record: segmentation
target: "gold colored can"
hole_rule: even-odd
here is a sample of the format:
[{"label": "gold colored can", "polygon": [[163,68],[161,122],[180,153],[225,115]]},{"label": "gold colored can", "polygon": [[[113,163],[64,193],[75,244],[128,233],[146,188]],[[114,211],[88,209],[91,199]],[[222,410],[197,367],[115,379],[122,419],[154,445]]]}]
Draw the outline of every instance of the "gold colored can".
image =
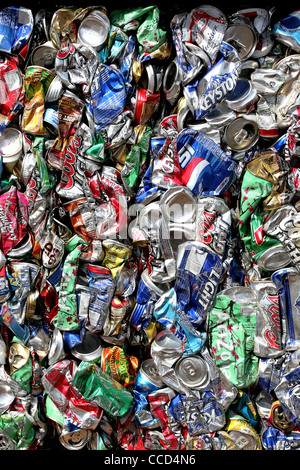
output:
[{"label": "gold colored can", "polygon": [[270,412],[270,420],[273,426],[280,430],[284,432],[289,432],[296,426],[292,423],[288,422],[284,414],[284,411],[282,406],[279,400],[273,402],[272,405]]},{"label": "gold colored can", "polygon": [[103,247],[105,252],[105,256],[102,265],[107,268],[111,271],[113,277],[120,275],[121,272],[124,265],[132,255],[132,249],[128,246],[120,242],[113,240],[103,240]]}]

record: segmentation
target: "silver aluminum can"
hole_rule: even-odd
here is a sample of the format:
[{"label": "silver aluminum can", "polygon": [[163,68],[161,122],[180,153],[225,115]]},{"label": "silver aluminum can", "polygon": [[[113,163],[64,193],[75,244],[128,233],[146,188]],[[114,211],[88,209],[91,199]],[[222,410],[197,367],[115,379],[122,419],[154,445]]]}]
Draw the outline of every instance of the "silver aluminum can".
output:
[{"label": "silver aluminum can", "polygon": [[163,81],[162,85],[164,94],[167,100],[171,105],[175,104],[180,94],[181,90],[180,72],[178,64],[176,60],[173,60],[167,67],[164,73]]},{"label": "silver aluminum can", "polygon": [[252,55],[256,48],[257,44],[257,34],[252,26],[245,23],[235,23],[228,26],[224,36],[224,41],[228,43],[234,47],[237,51],[240,57],[243,61],[247,59]]},{"label": "silver aluminum can", "polygon": [[285,248],[281,243],[277,245],[272,247],[265,250],[257,260],[257,265],[261,268],[267,271],[273,272],[277,270],[285,267],[290,264],[290,259],[288,254]]},{"label": "silver aluminum can", "polygon": [[98,51],[104,46],[107,40],[110,29],[110,22],[108,17],[104,11],[94,10],[90,13],[82,20],[78,29],[77,38],[80,43],[90,46]]},{"label": "silver aluminum can", "polygon": [[228,245],[231,230],[231,213],[229,208],[225,202],[219,197],[207,196],[209,197],[203,196],[198,199],[196,222],[196,240],[204,244],[214,252],[218,254],[222,260]]},{"label": "silver aluminum can", "polygon": [[155,362],[152,358],[151,359],[147,359],[142,362],[141,366],[139,371],[141,375],[146,381],[147,382],[156,387],[160,388],[164,386],[164,383],[161,378],[156,367]]},{"label": "silver aluminum can", "polygon": [[11,173],[16,164],[21,157],[23,153],[23,140],[22,133],[17,128],[13,127],[6,127],[3,131],[0,137],[0,154],[2,155],[2,159],[4,167]]},{"label": "silver aluminum can", "polygon": [[45,97],[45,102],[55,102],[59,100],[62,96],[64,92],[65,89],[63,84],[59,77],[59,76],[56,75],[51,82],[49,87],[47,90]]},{"label": "silver aluminum can", "polygon": [[272,274],[271,279],[277,287],[279,292],[281,314],[282,318],[282,342],[283,348],[287,351],[292,351],[297,350],[300,346],[300,296],[299,292],[300,278],[300,274],[296,269],[291,267],[291,268],[282,269],[277,271]]},{"label": "silver aluminum can", "polygon": [[72,348],[71,353],[77,358],[84,361],[91,361],[100,358],[103,351],[100,340],[97,335],[90,331],[86,331],[83,338],[80,343],[77,344]]},{"label": "silver aluminum can", "polygon": [[59,441],[66,449],[71,450],[81,450],[90,440],[92,436],[92,431],[87,429],[79,429],[71,430],[64,429],[64,426],[62,426],[58,423],[56,423],[56,427],[58,431],[59,435]]},{"label": "silver aluminum can", "polygon": [[163,78],[162,69],[146,61],[143,65],[143,71],[141,76],[138,82],[138,86],[143,89],[147,89],[149,94],[157,93],[160,89],[162,84]]},{"label": "silver aluminum can", "polygon": [[270,279],[261,279],[256,281],[252,281],[250,286],[256,295],[257,301],[256,330],[254,349],[254,354],[259,357],[264,357],[268,358],[277,357],[283,354],[281,342],[281,323],[279,299],[279,294],[276,285]]},{"label": "silver aluminum can", "polygon": [[242,116],[238,116],[225,127],[223,138],[224,142],[232,151],[237,152],[244,151],[249,149],[256,144],[259,138],[259,129],[257,123],[253,120]]},{"label": "silver aluminum can", "polygon": [[35,48],[32,52],[30,57],[30,61],[32,65],[41,67],[46,68],[49,70],[54,70],[55,68],[55,62],[57,51],[57,50],[51,40]]},{"label": "silver aluminum can", "polygon": [[197,355],[191,355],[180,358],[174,366],[177,377],[187,386],[192,389],[201,390],[206,388],[210,381],[210,377],[208,365],[205,360],[201,357]]}]

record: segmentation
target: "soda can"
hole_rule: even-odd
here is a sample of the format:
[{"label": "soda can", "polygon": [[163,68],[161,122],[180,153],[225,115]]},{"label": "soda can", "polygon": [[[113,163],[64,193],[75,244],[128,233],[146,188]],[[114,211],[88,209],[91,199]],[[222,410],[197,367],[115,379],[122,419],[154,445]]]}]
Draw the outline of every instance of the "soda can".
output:
[{"label": "soda can", "polygon": [[282,269],[274,272],[271,277],[271,279],[277,287],[279,294],[280,307],[282,322],[282,345],[285,351],[294,351],[299,347],[300,341],[299,302],[299,293],[297,288],[300,276],[299,272],[295,268],[291,267],[291,268]]},{"label": "soda can", "polygon": [[110,416],[118,418],[125,416],[132,408],[133,404],[133,397],[129,390],[128,390],[109,375],[104,372],[97,363],[82,361],[79,365],[74,378],[74,384],[76,388],[87,401],[96,404],[102,410]]},{"label": "soda can", "polygon": [[270,280],[261,279],[256,281],[251,281],[251,288],[255,293],[257,300],[257,312],[256,331],[254,349],[254,354],[260,357],[277,357],[283,354],[281,339],[281,322],[279,298],[279,294],[276,285]]},{"label": "soda can", "polygon": [[87,14],[84,18],[80,23],[77,33],[77,39],[79,42],[94,48],[98,51],[104,46],[107,41],[110,29],[110,21],[107,15],[105,7],[100,9],[96,9]]},{"label": "soda can", "polygon": [[83,449],[90,440],[92,436],[92,430],[88,429],[82,429],[69,422],[65,422],[62,426],[56,423],[56,428],[58,432],[59,436],[59,441],[63,447],[69,450],[79,450]]},{"label": "soda can", "polygon": [[225,192],[232,183],[235,176],[236,163],[211,139],[197,131],[192,129],[183,129],[179,134],[177,138],[177,147],[178,157],[182,175],[182,182],[192,191],[195,196],[207,195],[218,196]]},{"label": "soda can", "polygon": [[208,365],[203,358],[199,355],[189,355],[180,358],[176,363],[174,367],[177,376],[184,384],[190,388],[197,390],[201,390],[205,389],[208,385],[210,381],[210,375]]},{"label": "soda can", "polygon": [[136,90],[135,96],[132,98],[133,106],[133,114],[134,112],[133,123],[136,124],[146,124],[155,111],[157,110],[160,103],[161,99],[160,93],[149,93],[147,89],[145,89],[138,87]]},{"label": "soda can", "polygon": [[8,58],[2,58],[0,62],[0,76],[3,96],[6,97],[1,104],[0,111],[1,122],[0,127],[0,133],[2,133],[6,126],[13,121],[19,111],[24,105],[25,92],[24,85],[24,80],[20,69],[15,61]]},{"label": "soda can", "polygon": [[251,25],[243,22],[230,24],[226,30],[223,41],[228,43],[232,45],[237,51],[241,60],[245,61],[247,59],[252,56],[256,48],[258,40],[256,31]]},{"label": "soda can", "polygon": [[[95,429],[100,421],[103,412],[95,402],[92,403],[85,399],[70,379],[75,371],[75,362],[68,359],[65,359],[55,363],[49,367],[47,369],[42,377],[42,382],[45,391],[57,407],[67,418],[70,422],[81,429]],[[70,394],[72,395],[72,401],[69,400]]]},{"label": "soda can", "polygon": [[59,131],[59,125],[58,112],[57,108],[51,107],[47,107],[45,110],[43,119],[44,123],[44,125],[51,135],[53,135],[57,136]]},{"label": "soda can", "polygon": [[256,144],[260,136],[258,126],[255,120],[249,119],[249,117],[243,116],[238,116],[227,125],[224,132],[223,139],[225,144],[234,152],[239,152],[248,150]]},{"label": "soda can", "polygon": [[300,52],[300,12],[297,10],[295,10],[286,17],[278,21],[274,26],[272,32],[274,36],[275,40],[287,46],[292,48],[295,52]]},{"label": "soda can", "polygon": [[5,7],[0,12],[0,51],[8,54],[17,53],[26,46],[32,33],[34,21],[33,15],[30,9],[23,7]]}]

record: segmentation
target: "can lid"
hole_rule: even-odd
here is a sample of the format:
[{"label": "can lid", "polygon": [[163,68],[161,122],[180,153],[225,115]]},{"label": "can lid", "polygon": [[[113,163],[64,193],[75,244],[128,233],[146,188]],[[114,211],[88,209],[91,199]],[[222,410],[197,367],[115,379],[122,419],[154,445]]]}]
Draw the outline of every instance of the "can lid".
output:
[{"label": "can lid", "polygon": [[92,431],[87,429],[76,429],[76,430],[66,434],[62,435],[59,436],[59,439],[62,445],[66,448],[70,450],[79,450],[83,448],[91,438],[92,436]]},{"label": "can lid", "polygon": [[188,188],[180,187],[175,187],[173,188],[169,188],[162,196],[160,201],[160,205],[162,212],[167,220],[178,223],[192,222],[195,216],[196,210],[196,201],[192,193]]},{"label": "can lid", "polygon": [[8,384],[1,382],[0,385],[0,413],[2,413],[7,410],[11,403],[14,401],[15,397],[14,393],[12,392],[11,388]]},{"label": "can lid", "polygon": [[103,13],[99,11],[94,11],[85,17],[82,21],[78,29],[78,40],[82,43],[90,46],[98,50],[104,45],[107,39],[110,27],[110,22],[107,16]]},{"label": "can lid", "polygon": [[161,378],[158,373],[155,363],[153,359],[148,359],[144,361],[143,361],[141,365],[141,371],[152,384],[158,387],[162,387],[165,385],[164,384]]},{"label": "can lid", "polygon": [[180,90],[179,67],[177,61],[173,60],[168,66],[165,71],[163,79],[163,90],[165,94],[166,99],[169,101],[175,101],[179,95],[180,91]]},{"label": "can lid", "polygon": [[3,131],[0,137],[0,151],[3,158],[7,157],[11,157],[19,154],[23,147],[23,141],[22,134],[19,130],[14,127],[6,127]]},{"label": "can lid", "polygon": [[208,365],[204,359],[199,356],[195,355],[191,355],[180,358],[175,365],[175,373],[181,380],[184,384],[191,388],[198,389],[198,390],[203,389],[207,386],[210,380],[209,370]]},{"label": "can lid", "polygon": [[57,53],[57,49],[53,45],[52,41],[49,41],[37,47],[31,53],[30,61],[33,66],[39,66],[44,67],[51,70],[55,68],[55,62]]},{"label": "can lid", "polygon": [[279,244],[268,249],[261,255],[257,261],[257,265],[262,268],[268,271],[276,271],[285,267],[290,263],[290,259],[288,254],[283,245]]},{"label": "can lid", "polygon": [[71,353],[77,358],[81,360],[87,361],[94,360],[100,357],[102,352],[102,347],[99,339],[96,334],[89,331],[87,331],[84,336],[81,342],[77,344],[72,348]]},{"label": "can lid", "polygon": [[237,23],[235,24],[229,25],[225,33],[223,40],[228,43],[236,49],[241,59],[244,60],[248,58],[252,55],[256,48],[257,44],[257,35],[254,29],[250,25],[243,23]]},{"label": "can lid", "polygon": [[224,135],[226,143],[232,150],[236,151],[247,150],[253,146],[257,142],[259,138],[259,129],[257,123],[249,119],[246,119],[242,117],[237,117],[229,123],[230,124],[226,127]]}]

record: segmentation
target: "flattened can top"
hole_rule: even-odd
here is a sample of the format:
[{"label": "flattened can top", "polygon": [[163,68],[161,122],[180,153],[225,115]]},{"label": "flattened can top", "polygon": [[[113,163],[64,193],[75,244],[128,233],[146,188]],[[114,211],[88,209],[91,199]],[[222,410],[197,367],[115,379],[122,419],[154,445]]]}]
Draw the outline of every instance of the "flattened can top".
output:
[{"label": "flattened can top", "polygon": [[210,380],[210,377],[208,365],[204,359],[199,356],[195,355],[191,355],[189,356],[183,357],[178,360],[175,366],[175,373],[184,384],[191,388],[199,390],[204,389],[208,384]]},{"label": "flattened can top", "polygon": [[257,36],[255,31],[250,25],[243,23],[238,23],[236,24],[231,24],[227,29],[224,36],[224,41],[228,43],[234,47],[237,51],[241,59],[241,60],[245,60],[251,56],[254,52],[256,48],[257,44]]},{"label": "flattened can top", "polygon": [[110,27],[110,22],[106,14],[102,11],[94,10],[84,18],[81,23],[78,30],[78,40],[79,42],[90,46],[98,50],[105,44],[109,33]]},{"label": "flattened can top", "polygon": [[225,130],[224,138],[228,147],[234,151],[238,151],[247,150],[251,148],[258,141],[259,137],[259,130],[258,126],[256,122],[249,119],[240,116],[235,119],[231,121]]},{"label": "flattened can top", "polygon": [[141,365],[140,371],[147,381],[159,388],[164,386],[164,384],[159,374],[158,373],[155,363],[153,359],[148,359],[144,361],[143,361]]},{"label": "flattened can top", "polygon": [[284,247],[280,243],[264,251],[262,255],[258,258],[257,263],[260,267],[268,271],[275,271],[284,268],[290,264],[290,259],[288,254]]},{"label": "flattened can top", "polygon": [[55,69],[55,62],[57,53],[57,49],[53,45],[52,41],[49,41],[39,46],[38,46],[32,51],[30,59],[31,64],[35,66],[40,66],[48,69],[51,70]]}]

